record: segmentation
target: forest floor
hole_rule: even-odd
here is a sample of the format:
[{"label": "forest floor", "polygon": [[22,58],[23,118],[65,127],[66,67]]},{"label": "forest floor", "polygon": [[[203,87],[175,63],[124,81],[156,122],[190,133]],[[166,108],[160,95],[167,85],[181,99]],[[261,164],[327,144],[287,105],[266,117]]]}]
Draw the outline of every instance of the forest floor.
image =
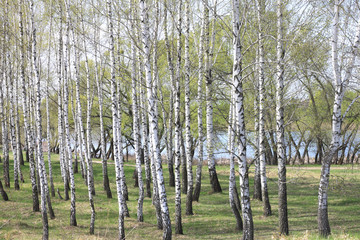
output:
[{"label": "forest floor", "polygon": [[[255,239],[319,239],[317,232],[317,207],[320,166],[314,165],[307,166],[288,166],[287,171],[288,204],[290,237],[280,237],[278,233],[277,170],[277,166],[268,166],[267,170],[269,194],[273,215],[265,218],[262,213],[262,202],[255,200],[251,200],[255,232]],[[75,175],[76,189],[77,227],[69,227],[70,201],[60,200],[57,196],[51,200],[57,218],[49,221],[49,227],[50,239],[118,239],[118,208],[115,187],[115,176],[114,165],[109,164],[109,175],[113,198],[108,200],[102,186],[102,175],[101,164],[95,162],[94,167],[96,188],[95,205],[96,212],[95,235],[89,235],[90,211],[86,187],[80,173]],[[186,196],[182,194],[183,229],[184,235],[173,235],[173,239],[241,239],[241,233],[235,230],[236,223],[228,202],[228,166],[218,166],[217,170],[223,192],[216,194],[211,193],[207,169],[204,165],[200,201],[193,203],[194,216],[185,216],[185,206]],[[332,231],[331,239],[360,239],[360,165],[347,165],[337,166],[333,165],[331,171],[329,193],[329,218]],[[13,173],[11,172],[11,189],[6,189],[10,200],[6,203],[0,198],[0,239],[41,239],[42,229],[41,213],[32,211],[31,184],[29,178],[29,163],[21,167],[26,183],[21,183],[19,192],[13,189]],[[138,189],[134,187],[133,172],[135,168],[135,163],[131,160],[125,164],[126,178],[129,194],[128,205],[131,217],[125,219],[125,231],[127,239],[162,239],[162,230],[157,230],[155,212],[149,198],[144,199],[144,223],[137,223],[136,212]],[[168,172],[167,165],[163,165],[167,194],[172,223],[175,217],[174,188],[168,186]],[[61,181],[58,155],[53,155],[53,163],[55,188],[64,189]],[[253,176],[254,170],[252,165],[249,172],[251,193],[253,189]],[[0,163],[1,180],[2,178],[2,163]]]}]

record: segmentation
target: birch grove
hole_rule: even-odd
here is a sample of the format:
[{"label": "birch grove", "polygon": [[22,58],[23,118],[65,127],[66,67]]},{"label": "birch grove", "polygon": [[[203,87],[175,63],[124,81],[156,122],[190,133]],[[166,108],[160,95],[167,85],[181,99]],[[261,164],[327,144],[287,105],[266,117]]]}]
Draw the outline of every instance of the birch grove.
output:
[{"label": "birch grove", "polygon": [[[5,0],[0,2],[0,178],[0,238],[76,238],[161,239],[225,238],[230,239],[287,238],[307,238],[328,237],[332,234],[334,239],[355,238],[358,221],[356,194],[358,176],[356,172],[360,162],[360,120],[359,81],[360,8],[355,0],[316,1],[214,0],[149,1],[145,0],[112,1],[86,0],[41,1],[37,0]],[[317,200],[317,215],[314,205]]]}]

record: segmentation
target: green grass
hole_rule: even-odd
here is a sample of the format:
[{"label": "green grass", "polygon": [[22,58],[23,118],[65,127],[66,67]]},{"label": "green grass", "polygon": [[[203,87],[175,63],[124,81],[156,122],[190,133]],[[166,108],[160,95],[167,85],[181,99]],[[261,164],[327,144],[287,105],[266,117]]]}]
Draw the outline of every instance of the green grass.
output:
[{"label": "green grass", "polygon": [[[57,196],[52,199],[53,207],[57,218],[49,221],[50,239],[114,239],[118,237],[118,208],[115,189],[115,179],[114,164],[109,164],[109,173],[113,199],[107,199],[102,186],[102,175],[101,164],[94,162],[94,168],[96,188],[95,204],[96,212],[95,235],[89,235],[90,210],[86,187],[80,173],[76,175],[76,202],[78,227],[69,227],[70,201],[59,200]],[[228,166],[218,166],[217,169],[223,193],[212,195],[206,166],[204,166],[203,173],[202,190],[199,203],[193,202],[194,216],[185,216],[185,195],[182,195],[183,227],[184,235],[173,235],[173,239],[239,239],[242,233],[235,230],[236,223],[228,203]],[[360,183],[359,166],[342,165],[344,166],[332,166],[329,199],[329,218],[332,231],[331,239],[360,239],[360,203]],[[312,165],[307,167],[300,166],[288,167],[287,171],[288,181],[288,203],[290,236],[282,239],[319,239],[317,232],[317,195],[320,172],[320,166]],[[5,202],[0,199],[0,239],[40,239],[42,232],[41,214],[32,212],[31,184],[30,183],[28,162],[22,168],[26,182],[20,184],[20,191],[14,191],[13,186],[13,175],[11,171],[11,188],[6,190],[11,201]],[[144,203],[144,222],[139,224],[136,220],[136,212],[138,189],[133,187],[134,183],[132,177],[135,166],[132,160],[125,164],[126,178],[129,191],[129,198],[128,205],[131,217],[125,219],[125,230],[127,239],[161,239],[162,231],[156,228],[155,210],[151,203],[151,199],[145,198]],[[273,215],[266,218],[262,216],[262,203],[255,200],[251,202],[253,213],[255,233],[255,239],[280,239],[278,232],[277,187],[277,170],[276,166],[267,167],[269,194]],[[61,181],[58,156],[54,154],[53,163],[55,187],[62,191],[63,187]],[[166,185],[169,206],[172,222],[174,222],[174,189]],[[250,168],[250,181],[251,195],[253,188],[253,168]],[[165,182],[168,183],[168,169],[164,164]],[[2,180],[2,163],[0,163],[1,175]]]}]

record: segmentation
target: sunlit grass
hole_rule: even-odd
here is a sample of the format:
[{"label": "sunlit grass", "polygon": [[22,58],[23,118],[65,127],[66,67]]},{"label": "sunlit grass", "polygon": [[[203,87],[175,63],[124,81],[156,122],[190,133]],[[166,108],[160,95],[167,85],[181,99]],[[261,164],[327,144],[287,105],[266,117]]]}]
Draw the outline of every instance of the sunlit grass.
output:
[{"label": "sunlit grass", "polygon": [[[95,235],[89,235],[90,208],[88,201],[87,189],[80,173],[75,175],[76,187],[77,227],[69,227],[70,201],[60,200],[57,196],[52,199],[54,209],[56,216],[56,220],[49,220],[50,239],[114,239],[118,237],[118,208],[115,189],[115,177],[114,165],[109,161],[109,173],[113,199],[107,199],[105,192],[102,187],[102,171],[100,163],[94,163],[94,168],[96,188],[95,205],[96,212]],[[175,239],[239,239],[242,233],[235,230],[236,223],[228,203],[228,166],[218,166],[219,179],[223,190],[221,194],[210,194],[211,190],[206,166],[204,166],[203,173],[202,190],[199,203],[193,202],[194,216],[185,216],[185,195],[182,195],[183,211],[183,225],[184,235],[173,235]],[[341,166],[332,166],[329,199],[329,216],[332,232],[330,239],[360,239],[360,203],[360,183],[359,166],[345,165]],[[320,172],[320,166],[310,165],[312,166],[294,166],[288,167],[287,174],[289,220],[290,234],[286,239],[319,239],[317,232],[317,195]],[[41,214],[32,212],[31,188],[28,163],[21,167],[26,181],[20,185],[20,191],[14,191],[13,186],[13,172],[11,171],[11,188],[6,190],[9,196],[10,201],[6,202],[0,200],[0,239],[40,239],[42,232]],[[134,183],[133,174],[135,167],[134,161],[125,162],[126,179],[129,191],[129,198],[128,205],[130,212],[130,218],[126,218],[125,223],[127,239],[161,239],[163,231],[157,230],[155,212],[150,198],[145,198],[144,205],[144,223],[138,223],[136,219],[136,213],[138,189],[133,187]],[[277,167],[271,166],[267,168],[270,199],[273,215],[266,218],[262,216],[262,203],[255,200],[251,202],[253,213],[255,232],[255,239],[279,239],[278,231],[277,192]],[[58,155],[53,155],[53,162],[55,187],[60,189],[62,194],[63,186],[61,181]],[[166,186],[172,223],[175,217],[174,188]],[[251,195],[253,188],[253,166],[250,170]],[[168,183],[168,172],[167,165],[164,165],[165,182]],[[1,180],[2,178],[2,162],[1,165]],[[11,161],[11,170],[13,166]]]}]

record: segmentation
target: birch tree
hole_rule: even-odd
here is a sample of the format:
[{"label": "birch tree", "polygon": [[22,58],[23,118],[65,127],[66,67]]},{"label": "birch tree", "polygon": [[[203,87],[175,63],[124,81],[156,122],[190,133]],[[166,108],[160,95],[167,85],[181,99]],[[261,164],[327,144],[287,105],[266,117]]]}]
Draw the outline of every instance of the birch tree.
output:
[{"label": "birch tree", "polygon": [[21,61],[20,72],[20,76],[22,84],[22,97],[23,113],[25,133],[26,133],[27,149],[29,156],[30,177],[32,189],[33,209],[34,212],[40,211],[39,207],[38,190],[38,186],[36,182],[36,172],[35,174],[36,169],[34,159],[34,155],[33,153],[34,149],[32,144],[33,140],[33,136],[30,131],[29,122],[29,107],[27,104],[27,92],[25,74],[26,68],[25,63],[25,59],[24,30],[23,21],[22,6],[24,6],[23,1],[21,1],[19,7],[19,14],[20,20],[19,18],[20,42],[20,55]]},{"label": "birch tree", "polygon": [[162,214],[163,226],[164,233],[163,234],[163,239],[171,239],[171,225],[168,207],[164,181],[161,162],[160,147],[160,143],[158,137],[158,117],[156,114],[156,102],[156,96],[152,90],[151,76],[150,57],[150,47],[149,42],[150,38],[148,20],[148,9],[147,4],[145,0],[141,0],[140,2],[142,33],[142,40],[145,57],[144,56],[145,64],[144,62],[146,84],[147,90],[147,94],[149,109],[149,120],[151,132],[152,146],[151,152],[153,152],[154,160],[156,167],[156,175],[160,201],[161,210]]},{"label": "birch tree", "polygon": [[[176,69],[175,92],[174,91],[175,97],[175,195],[175,234],[183,234],[181,215],[181,185],[180,172],[181,154],[180,150],[182,141],[180,136],[182,133],[181,129],[180,116],[180,88],[181,66],[181,53],[182,45],[181,41],[182,21],[182,0],[178,1],[178,7],[177,11],[178,15],[177,24],[177,29],[178,33],[177,40],[177,64]],[[182,173],[185,174],[185,172]]]},{"label": "birch tree", "polygon": [[199,44],[198,74],[197,91],[197,99],[198,109],[197,113],[198,133],[199,144],[198,149],[198,162],[196,170],[196,180],[193,197],[193,201],[199,201],[199,198],[201,189],[201,185],[202,167],[204,151],[203,147],[203,95],[202,90],[203,92],[203,88],[204,68],[203,70],[204,53],[205,29],[206,25],[205,25],[208,12],[206,8],[204,8],[203,13],[201,25]]},{"label": "birch tree", "polygon": [[[99,32],[97,28],[95,28],[94,39],[94,47],[95,69],[96,71],[95,76],[98,92],[99,112],[100,130],[101,152],[102,165],[103,181],[103,186],[108,198],[112,198],[112,193],[110,188],[110,184],[108,174],[107,162],[106,151],[105,132],[104,132],[103,109],[103,81],[101,77],[99,77],[100,73],[99,72],[99,63],[98,54],[99,48],[97,43],[99,42]],[[97,16],[96,14],[94,20],[94,25],[95,23],[95,18],[97,21]]]},{"label": "birch tree", "polygon": [[43,156],[42,141],[42,134],[41,99],[41,82],[38,68],[37,63],[37,52],[36,27],[34,19],[34,4],[33,0],[30,0],[31,17],[32,45],[32,56],[33,60],[32,62],[33,66],[33,70],[35,74],[35,81],[34,81],[36,89],[36,136],[37,148],[38,168],[40,179],[41,201],[41,207],[43,227],[43,239],[49,239],[48,226],[48,222],[46,205],[47,199],[47,181],[46,170]]},{"label": "birch tree", "polygon": [[[204,38],[205,46],[205,70],[204,68],[205,73],[206,93],[206,129],[207,153],[208,167],[210,178],[210,182],[213,192],[222,192],[222,191],[217,175],[215,163],[214,152],[213,122],[213,106],[212,99],[213,87],[212,82],[213,82],[211,70],[212,64],[212,47],[210,47],[210,32],[209,25],[210,27],[209,14],[209,5],[208,0],[203,0],[205,15],[205,40]],[[213,28],[212,44],[214,44],[214,35],[215,33]],[[216,13],[216,10],[213,11]],[[216,3],[215,6],[216,9]]]},{"label": "birch tree", "polygon": [[175,187],[175,180],[173,162],[174,155],[173,152],[172,132],[173,126],[173,115],[174,107],[173,94],[174,90],[175,74],[172,57],[171,53],[171,49],[168,34],[168,21],[167,12],[168,14],[167,0],[165,0],[164,3],[164,35],[167,52],[166,51],[169,72],[171,85],[172,86],[172,90],[170,94],[169,101],[169,141],[167,146],[168,158],[169,181],[169,185],[173,187],[174,185]]},{"label": "birch tree", "polygon": [[77,226],[76,215],[76,203],[75,186],[75,182],[73,168],[72,155],[70,137],[70,130],[68,112],[68,108],[69,90],[68,83],[71,78],[70,61],[70,26],[71,22],[70,15],[70,3],[66,0],[66,31],[65,35],[66,35],[65,51],[64,72],[64,89],[63,108],[64,106],[63,112],[65,131],[65,159],[67,159],[68,165],[68,170],[70,183],[71,197],[70,220],[70,226]]},{"label": "birch tree", "polygon": [[241,209],[238,209],[235,198],[239,199],[238,198],[238,194],[236,190],[235,173],[235,146],[234,148],[235,143],[235,139],[236,129],[235,131],[236,123],[236,119],[234,115],[235,109],[233,88],[231,91],[231,96],[229,112],[229,116],[228,139],[228,149],[230,157],[230,163],[229,186],[229,200],[230,206],[234,215],[236,219],[236,228],[237,230],[241,230],[243,229],[243,225],[240,213]]},{"label": "birch tree", "polygon": [[[76,96],[77,114],[79,127],[80,137],[80,154],[84,153],[85,158],[87,183],[88,193],[88,197],[91,211],[90,226],[89,233],[94,235],[95,215],[95,209],[93,197],[95,193],[94,182],[94,178],[93,174],[91,161],[87,142],[85,138],[85,132],[83,127],[82,116],[82,108],[80,100],[80,72],[79,57],[79,53],[75,47],[75,58],[74,65],[76,77],[75,78]],[[77,35],[74,32],[73,43],[74,46],[79,46]],[[70,14],[69,16],[69,22],[70,20]],[[69,5],[66,7],[70,7]]]},{"label": "birch tree", "polygon": [[192,157],[191,154],[191,142],[192,138],[191,134],[190,123],[191,119],[190,118],[190,60],[189,51],[190,45],[189,47],[190,17],[190,4],[189,0],[185,0],[185,117],[186,139],[186,150],[187,172],[187,190],[186,213],[188,215],[193,215],[192,205],[193,185]]},{"label": "birch tree", "polygon": [[285,55],[283,44],[283,22],[282,24],[283,0],[278,0],[277,3],[277,69],[277,85],[276,90],[276,127],[277,135],[276,133],[277,145],[278,169],[279,202],[279,230],[280,234],[288,235],[289,233],[288,225],[287,200],[286,175],[286,159],[285,152],[284,129],[284,119],[283,98],[283,94],[284,82],[283,78],[284,72],[284,53]]},{"label": "birch tree", "polygon": [[63,93],[63,39],[62,34],[63,36],[62,19],[62,6],[63,5],[59,4],[60,10],[60,25],[59,36],[58,59],[58,67],[57,71],[58,79],[58,88],[59,86],[58,95],[58,125],[59,147],[59,157],[60,161],[61,173],[64,184],[64,188],[65,200],[69,200],[68,187],[68,178],[66,169],[65,154],[64,147],[65,143],[64,139],[63,122],[63,109],[62,105]]},{"label": "birch tree", "polygon": [[110,62],[111,68],[111,90],[112,112],[113,138],[114,143],[113,145],[114,149],[113,152],[115,163],[116,181],[118,201],[119,211],[119,239],[125,239],[124,222],[124,201],[121,180],[120,165],[120,161],[118,151],[119,151],[118,146],[118,137],[117,132],[118,134],[117,128],[119,128],[118,118],[118,114],[116,92],[115,66],[115,60],[114,51],[115,53],[114,44],[113,22],[112,15],[112,0],[107,0],[108,14],[108,22],[109,26],[108,26],[110,42],[110,58],[111,64]]},{"label": "birch tree", "polygon": [[[51,7],[51,11],[50,16],[51,14],[50,22],[49,39],[48,56],[48,60],[47,69],[48,67],[46,86],[46,96],[45,94],[46,100],[46,116],[47,134],[46,138],[48,146],[47,150],[48,156],[48,162],[49,176],[51,192],[51,196],[55,198],[55,189],[54,185],[52,168],[51,155],[51,142],[50,121],[49,100],[50,91],[49,93],[50,72],[50,65],[51,59],[50,55],[51,51],[51,46],[52,30],[53,20],[52,13],[52,9]],[[26,95],[26,89],[23,89],[23,91]],[[25,109],[26,105],[25,102],[23,104]],[[52,6],[52,1],[50,1],[50,6]],[[26,100],[24,98],[23,101],[25,101]]]},{"label": "birch tree", "polygon": [[[6,88],[1,88],[0,91],[0,105],[1,121],[2,137],[2,141],[3,163],[3,174],[5,188],[6,187],[10,188],[10,182],[9,163],[9,150],[8,145],[9,147],[8,138],[8,131],[6,117],[7,113],[6,112],[6,101],[4,93],[5,93]],[[2,86],[6,86],[6,80],[5,65],[6,61],[4,57],[2,59],[2,75],[1,84]],[[3,45],[3,54],[5,49],[5,40],[2,45]]]},{"label": "birch tree", "polygon": [[264,55],[265,57],[263,40],[264,36],[263,31],[263,24],[264,4],[263,0],[256,0],[257,13],[258,23],[258,39],[259,49],[258,76],[259,80],[258,84],[259,90],[259,149],[260,171],[261,185],[264,216],[271,216],[271,208],[268,195],[267,179],[266,174],[266,164],[265,153],[266,149],[265,144],[266,139],[265,134],[265,125],[264,121],[265,113],[264,107],[265,101],[265,90],[264,86],[265,82],[264,67]]},{"label": "birch tree", "polygon": [[[132,83],[132,99],[133,121],[133,128],[134,142],[136,162],[136,169],[138,181],[139,194],[137,212],[137,219],[139,222],[143,222],[143,209],[144,191],[142,175],[142,171],[140,155],[140,142],[141,144],[139,117],[138,111],[137,82],[137,70],[136,61],[137,57],[135,41],[133,37],[131,41],[132,61],[132,71],[131,75]],[[135,13],[134,15],[135,10],[134,1],[131,1],[131,13],[130,17],[131,21],[131,28],[134,33],[135,31],[135,25],[134,21]]]},{"label": "birch tree", "polygon": [[332,137],[330,146],[326,156],[325,157],[322,162],[321,172],[318,196],[318,228],[320,235],[326,237],[331,234],[330,226],[328,216],[328,191],[330,172],[330,165],[332,160],[337,157],[337,152],[340,146],[342,116],[341,111],[345,90],[347,89],[349,82],[352,76],[352,72],[358,51],[360,40],[360,21],[359,19],[354,41],[351,47],[350,56],[347,65],[342,72],[340,65],[338,40],[340,20],[339,20],[341,5],[344,2],[340,0],[334,0],[334,9],[332,26],[331,55],[333,75],[333,86],[335,91],[332,115]]},{"label": "birch tree", "polygon": [[235,106],[236,130],[237,132],[236,136],[239,143],[238,150],[238,160],[240,180],[241,206],[243,218],[243,239],[254,239],[254,230],[251,206],[250,205],[250,198],[249,187],[248,170],[246,158],[246,140],[245,131],[244,108],[244,94],[243,89],[242,66],[242,54],[241,50],[242,48],[240,32],[241,28],[240,13],[240,5],[239,0],[233,0],[233,48],[233,86]]}]

